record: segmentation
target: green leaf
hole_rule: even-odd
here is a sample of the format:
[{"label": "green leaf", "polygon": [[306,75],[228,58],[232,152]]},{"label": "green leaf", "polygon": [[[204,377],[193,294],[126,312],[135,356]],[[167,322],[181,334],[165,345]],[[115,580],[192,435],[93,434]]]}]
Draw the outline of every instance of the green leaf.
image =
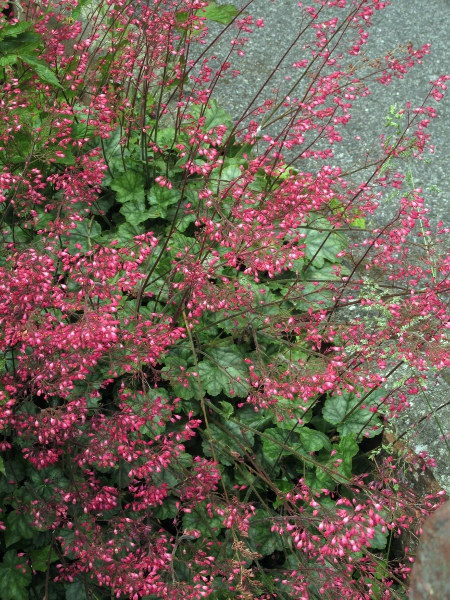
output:
[{"label": "green leaf", "polygon": [[119,177],[113,179],[110,186],[116,193],[117,202],[123,203],[135,200],[145,200],[144,184],[143,177],[134,171],[129,169]]},{"label": "green leaf", "polygon": [[342,394],[344,395],[328,397],[325,403],[322,413],[325,420],[332,425],[337,425],[337,431],[342,435],[353,433],[358,436],[373,437],[380,433],[381,421],[367,407],[363,408],[360,406],[361,400],[353,394]]},{"label": "green leaf", "polygon": [[211,21],[227,25],[239,14],[239,10],[234,6],[230,4],[221,5],[219,6],[216,2],[212,1],[202,10],[197,12],[197,14],[206,18]]},{"label": "green leaf", "polygon": [[383,525],[379,524],[375,526],[375,537],[370,540],[369,547],[373,549],[382,550],[386,547],[387,541],[390,534],[387,528],[383,534],[382,530],[382,526]]},{"label": "green leaf", "polygon": [[[340,260],[335,256],[348,246],[345,239],[341,234],[330,232],[331,226],[329,222],[325,219],[316,219],[309,225],[315,229],[307,229],[305,243],[306,245],[305,252],[307,260],[312,260],[312,264],[319,269],[323,267],[325,259],[335,264]],[[319,231],[321,227],[325,231]]]},{"label": "green leaf", "polygon": [[228,422],[220,427],[214,424],[210,424],[207,433],[205,433],[203,444],[203,451],[208,456],[212,456],[211,443],[212,443],[214,450],[215,457],[224,465],[229,466],[233,465],[236,458],[245,455],[245,449],[252,448],[254,441],[253,434],[237,424],[232,422]]},{"label": "green leaf", "polygon": [[53,546],[49,545],[42,548],[34,550],[30,552],[32,567],[35,571],[39,571],[46,572],[49,564],[58,560],[58,556],[52,547]]},{"label": "green leaf", "polygon": [[173,393],[174,395],[186,400],[196,399],[200,399],[197,377],[192,374],[194,371],[193,367],[187,368],[188,364],[186,360],[178,356],[170,355],[164,359],[165,366],[162,370],[163,377],[171,382]]},{"label": "green leaf", "polygon": [[283,457],[290,457],[291,462],[298,459],[292,455],[292,451],[298,453],[307,455],[307,451],[302,445],[298,433],[289,431],[284,429],[274,428],[265,429],[265,436],[271,436],[263,438],[263,454],[264,458],[272,468],[277,465],[277,473],[279,470]]},{"label": "green leaf", "polygon": [[151,218],[155,218],[159,215],[154,211],[147,211],[144,198],[136,198],[135,200],[128,202],[121,207],[120,212],[125,218],[127,222],[134,227],[138,226],[141,223]]},{"label": "green leaf", "polygon": [[311,420],[312,416],[311,404],[313,404],[312,400],[302,408],[297,405],[300,404],[278,396],[276,406],[276,413],[272,413],[272,420],[273,424],[282,429],[290,430],[295,427],[295,431],[300,431],[299,419],[304,424],[308,423]]},{"label": "green leaf", "polygon": [[121,247],[128,245],[136,236],[140,235],[145,232],[145,227],[141,224],[137,224],[135,225],[127,222],[120,225],[115,235],[113,236],[118,242]]},{"label": "green leaf", "polygon": [[302,427],[297,430],[301,440],[303,447],[309,452],[316,452],[324,448],[331,449],[331,444],[328,437],[323,433],[319,431],[311,429],[307,427]]},{"label": "green leaf", "polygon": [[225,401],[219,401],[219,403],[224,414],[224,417],[227,418],[231,416],[233,414],[234,410],[233,406],[229,403]]},{"label": "green leaf", "polygon": [[338,452],[333,458],[341,459],[341,463],[338,468],[338,472],[348,478],[352,478],[352,458],[357,455],[359,451],[359,447],[356,441],[356,434],[351,433],[342,436],[337,448]]},{"label": "green leaf", "polygon": [[38,495],[39,498],[45,502],[49,501],[53,498],[55,485],[59,489],[67,489],[69,482],[58,467],[53,466],[38,470],[30,469],[29,475],[34,493]]},{"label": "green leaf", "polygon": [[338,445],[338,449],[341,454],[346,458],[353,458],[359,452],[359,447],[356,441],[356,435],[352,433],[342,436]]},{"label": "green leaf", "polygon": [[96,242],[96,237],[100,236],[102,230],[99,224],[95,221],[89,221],[86,219],[78,223],[75,229],[69,233],[60,237],[68,244],[69,249],[72,253],[85,252],[89,251]]},{"label": "green leaf", "polygon": [[72,139],[76,139],[91,138],[96,128],[86,122],[75,123],[75,121],[72,126],[71,135]]},{"label": "green leaf", "polygon": [[45,83],[47,83],[57,87],[62,87],[58,79],[53,71],[49,68],[45,62],[37,59],[33,56],[29,56],[28,54],[20,54],[20,58],[34,70],[39,77],[39,79]]},{"label": "green leaf", "polygon": [[36,533],[36,529],[32,527],[30,516],[17,511],[13,511],[8,514],[6,521],[6,529],[4,534],[6,547],[8,547],[22,539],[31,539]]},{"label": "green leaf", "polygon": [[289,492],[295,488],[295,484],[289,481],[284,477],[280,478],[282,479],[277,479],[273,480],[273,483],[282,494],[281,496],[277,495],[277,496],[273,503],[273,508],[276,509],[284,505],[283,499],[283,495]]},{"label": "green leaf", "polygon": [[276,550],[283,550],[284,544],[282,536],[278,533],[271,531],[272,521],[271,515],[267,512],[261,509],[257,509],[256,513],[250,520],[250,525],[248,537],[248,543],[251,550],[265,556],[272,554]]},{"label": "green leaf", "polygon": [[23,557],[18,557],[17,553],[13,550],[9,550],[4,556],[3,562],[0,565],[0,596],[2,600],[28,600],[29,596],[26,588],[31,582],[32,576],[30,568]]},{"label": "green leaf", "polygon": [[0,55],[7,55],[16,54],[21,57],[23,54],[27,54],[37,48],[41,40],[41,36],[33,32],[23,31],[17,35],[5,37],[0,43]]},{"label": "green leaf", "polygon": [[[69,148],[62,148],[55,145],[50,145],[49,148],[50,153],[48,158],[52,158],[54,163],[59,164],[74,165],[76,161],[71,149]],[[61,156],[61,151],[64,156]]]},{"label": "green leaf", "polygon": [[16,37],[20,34],[27,30],[31,27],[31,21],[22,21],[17,23],[13,24],[4,25],[0,31],[0,40],[2,40],[6,37],[10,37],[12,38]]},{"label": "green leaf", "polygon": [[180,510],[176,507],[177,502],[176,498],[170,496],[167,498],[165,498],[163,504],[160,506],[152,507],[151,512],[153,517],[161,520],[170,519],[174,519],[178,514]]},{"label": "green leaf", "polygon": [[82,12],[84,7],[90,5],[91,1],[92,0],[78,0],[76,7],[72,10],[70,14],[71,18],[75,20],[82,16]]},{"label": "green leaf", "polygon": [[0,473],[1,473],[6,476],[6,470],[5,468],[3,459],[0,456]]},{"label": "green leaf", "polygon": [[192,106],[190,110],[194,117],[197,118],[201,116],[205,118],[203,129],[206,133],[212,129],[220,125],[225,125],[228,129],[232,127],[233,123],[231,117],[228,113],[218,106],[217,100],[210,100],[207,106]]},{"label": "green leaf", "polygon": [[0,67],[5,67],[11,64],[14,64],[18,59],[17,55],[13,54],[5,56],[4,56],[0,58]]},{"label": "green leaf", "polygon": [[181,195],[179,191],[175,189],[169,189],[166,187],[161,187],[157,185],[154,185],[149,192],[148,199],[150,205],[155,207],[152,212],[164,219],[167,215],[169,207],[178,205]]},{"label": "green leaf", "polygon": [[201,532],[202,536],[211,538],[216,536],[220,533],[220,529],[224,527],[222,523],[225,518],[216,516],[211,517],[208,513],[206,507],[206,502],[203,502],[194,507],[190,513],[185,513],[183,517],[183,530],[191,531],[192,530],[198,530]]},{"label": "green leaf", "polygon": [[222,392],[230,397],[238,396],[244,398],[247,394],[248,386],[246,379],[248,376],[248,371],[242,351],[235,345],[214,348],[210,351],[206,359],[199,364],[199,371],[204,389],[212,396],[216,396]]},{"label": "green leaf", "polygon": [[65,600],[87,600],[86,589],[86,585],[85,587],[83,580],[77,579],[71,583],[64,583],[65,591]]}]

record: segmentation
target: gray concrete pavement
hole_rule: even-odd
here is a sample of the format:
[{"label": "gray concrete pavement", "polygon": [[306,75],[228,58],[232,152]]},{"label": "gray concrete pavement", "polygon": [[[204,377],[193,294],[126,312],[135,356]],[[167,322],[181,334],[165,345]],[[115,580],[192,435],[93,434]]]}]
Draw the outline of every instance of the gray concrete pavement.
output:
[{"label": "gray concrete pavement", "polygon": [[[344,171],[354,165],[364,151],[363,144],[355,142],[355,135],[360,135],[366,143],[376,143],[381,133],[386,133],[385,118],[390,106],[397,103],[399,107],[409,101],[417,107],[430,90],[429,81],[445,73],[450,73],[450,36],[448,29],[450,22],[450,0],[392,0],[392,5],[375,13],[368,44],[362,47],[370,58],[386,56],[387,51],[411,40],[416,48],[426,43],[431,43],[431,54],[424,57],[422,65],[417,65],[401,80],[394,80],[390,86],[373,85],[370,96],[356,102],[352,111],[352,118],[345,134],[343,143],[335,146],[335,156],[333,163],[342,167]],[[301,26],[301,13],[296,0],[255,0],[248,11],[256,18],[263,17],[265,22],[264,28],[253,27],[254,31],[244,49],[246,56],[232,60],[242,73],[237,79],[228,75],[213,93],[236,119],[245,110],[261,86],[273,71],[280,58],[295,38]],[[450,137],[450,88],[449,95],[437,105],[439,116],[429,127],[436,150],[429,163],[415,161],[414,172],[416,184],[425,190],[432,217],[450,222],[447,206],[450,199],[450,162],[448,149]],[[270,95],[274,87],[285,88],[292,83],[285,80],[286,75],[295,75],[295,70],[287,68],[293,61],[305,58],[305,51],[297,46],[290,54],[285,66],[271,80],[263,97]],[[218,45],[222,58],[229,48],[230,36],[224,36],[224,41]],[[441,194],[429,190],[433,185],[441,189]],[[214,32],[220,31],[220,26],[213,27]],[[314,4],[312,0],[303,4]]]},{"label": "gray concrete pavement", "polygon": [[[450,0],[392,0],[391,6],[376,13],[368,44],[363,48],[371,58],[380,57],[399,44],[412,41],[416,48],[430,42],[432,53],[423,59],[423,64],[414,67],[403,80],[394,80],[390,87],[374,85],[370,96],[356,102],[352,112],[353,116],[342,144],[335,147],[335,157],[331,162],[346,171],[360,159],[364,150],[361,142],[355,142],[355,135],[360,135],[366,143],[376,143],[381,133],[385,133],[385,117],[391,105],[397,103],[400,109],[409,100],[413,106],[418,106],[429,91],[429,82],[445,73],[450,74]],[[252,34],[245,48],[245,56],[236,61],[242,75],[237,79],[226,77],[214,94],[236,119],[247,106],[262,84],[272,72],[280,57],[295,37],[301,25],[301,13],[295,0],[255,0],[250,12],[256,17],[264,17],[265,27]],[[450,407],[443,407],[433,416],[433,411],[450,399],[450,387],[440,378],[430,383],[427,398],[415,396],[412,407],[399,429],[411,429],[410,445],[418,451],[427,450],[437,461],[436,476],[441,485],[450,493],[450,451],[441,439],[442,433],[450,432]],[[437,105],[439,117],[429,127],[435,149],[430,162],[414,160],[413,171],[416,187],[422,187],[433,222],[441,220],[450,228],[450,161],[449,157],[450,133],[450,88],[448,95]],[[269,84],[268,93],[275,86],[289,85],[285,80],[288,71],[280,70]],[[301,49],[294,49],[287,63],[302,59]],[[222,55],[230,47],[227,36],[218,47]],[[381,218],[389,216],[390,206],[382,206],[380,212]],[[313,4],[313,0],[305,0],[304,4]],[[433,191],[435,185],[441,192]]]}]

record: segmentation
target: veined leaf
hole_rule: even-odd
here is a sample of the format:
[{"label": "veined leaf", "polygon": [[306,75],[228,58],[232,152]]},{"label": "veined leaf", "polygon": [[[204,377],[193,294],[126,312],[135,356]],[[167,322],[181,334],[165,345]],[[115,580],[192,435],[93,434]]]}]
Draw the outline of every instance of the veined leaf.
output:
[{"label": "veined leaf", "polygon": [[118,241],[121,247],[125,246],[131,242],[135,237],[142,234],[145,230],[143,224],[134,224],[127,222],[120,225],[116,233],[113,237]]},{"label": "veined leaf", "polygon": [[333,396],[326,399],[322,414],[325,420],[332,425],[337,425],[337,431],[342,435],[353,433],[360,436],[373,437],[379,434],[379,430],[381,423],[378,417],[366,407],[361,409],[361,400],[353,394],[343,394],[340,396]]},{"label": "veined leaf", "polygon": [[14,24],[8,24],[2,27],[0,31],[0,41],[7,37],[15,38],[20,34],[27,30],[31,27],[31,21],[21,21]]},{"label": "veined leaf", "polygon": [[10,546],[21,539],[31,539],[36,533],[36,529],[31,526],[31,517],[20,512],[16,511],[13,511],[8,514],[6,521],[6,529],[4,534],[6,547]]},{"label": "veined leaf", "polygon": [[14,54],[4,56],[0,58],[0,67],[5,67],[9,65],[13,64],[18,61],[18,56]]},{"label": "veined leaf", "polygon": [[81,579],[77,579],[70,583],[64,583],[65,591],[65,596],[66,600],[87,600],[86,587]]},{"label": "veined leaf", "polygon": [[146,207],[144,198],[138,197],[134,200],[126,203],[121,207],[120,212],[125,218],[127,222],[134,227],[138,226],[141,223],[151,218],[155,218],[158,216],[157,211],[147,210]]},{"label": "veined leaf", "polygon": [[30,53],[38,47],[42,39],[41,36],[33,32],[28,31],[24,31],[14,36],[9,36],[0,41],[0,55],[6,56],[4,55],[16,54],[20,56]]},{"label": "veined leaf", "polygon": [[129,169],[119,177],[113,179],[110,186],[116,193],[117,202],[123,203],[135,200],[143,200],[145,197],[143,176],[134,171]]},{"label": "veined leaf", "polygon": [[265,435],[271,437],[264,437],[263,442],[263,451],[264,457],[272,467],[284,456],[290,455],[287,447],[283,448],[280,444],[297,448],[300,442],[300,438],[296,432],[290,432],[276,427],[274,428],[265,429]]},{"label": "veined leaf", "polygon": [[192,530],[197,530],[201,532],[202,536],[211,538],[218,535],[223,527],[222,523],[224,519],[217,516],[210,517],[206,508],[206,502],[202,502],[202,503],[194,507],[190,513],[185,513],[183,517],[183,530],[191,531]]},{"label": "veined leaf", "polygon": [[222,427],[214,424],[210,424],[207,433],[203,442],[203,450],[206,456],[212,456],[211,443],[214,449],[214,453],[217,459],[222,464],[226,466],[231,466],[238,457],[245,455],[244,448],[252,448],[254,441],[254,437],[251,432],[245,431],[245,427],[241,427],[233,422],[228,421]]},{"label": "veined leaf", "polygon": [[28,600],[29,597],[27,587],[31,582],[32,577],[30,567],[27,565],[24,557],[19,557],[14,550],[10,550],[5,553],[2,564],[0,562],[0,596],[2,600]]},{"label": "veined leaf", "polygon": [[324,448],[331,449],[331,444],[328,437],[323,433],[319,431],[305,427],[299,427],[298,431],[302,444],[308,452],[316,452]]},{"label": "veined leaf", "polygon": [[[342,251],[348,245],[345,239],[341,234],[330,231],[331,226],[327,219],[315,219],[310,225],[315,229],[306,229],[305,253],[308,260],[311,260],[313,265],[320,269],[323,267],[325,260],[335,263],[340,262],[336,255]],[[319,230],[323,227],[323,231]]]},{"label": "veined leaf", "polygon": [[203,386],[210,395],[216,396],[222,392],[230,397],[238,396],[243,397],[247,395],[248,386],[246,379],[248,376],[248,371],[243,354],[237,346],[233,345],[214,348],[208,353],[208,357],[199,364],[199,370],[201,377]]},{"label": "veined leaf", "polygon": [[149,204],[151,205],[153,211],[158,213],[161,218],[166,218],[169,207],[177,205],[181,195],[179,191],[174,189],[169,189],[166,187],[161,187],[155,184],[150,191],[148,197]]},{"label": "veined leaf", "polygon": [[232,127],[233,122],[230,115],[225,111],[219,107],[216,100],[209,100],[207,107],[198,105],[190,107],[190,111],[196,119],[202,115],[205,119],[203,127],[204,131],[208,132],[212,129],[220,125],[224,125],[228,128]]},{"label": "veined leaf", "polygon": [[86,219],[76,224],[76,228],[70,232],[70,235],[61,236],[68,244],[70,251],[75,254],[81,251],[86,253],[95,244],[95,240],[101,233],[101,226],[95,221],[90,222]]},{"label": "veined leaf", "polygon": [[62,87],[58,79],[53,71],[49,68],[45,62],[37,59],[33,56],[29,56],[28,54],[24,54],[20,53],[19,55],[22,61],[29,65],[36,73],[39,76],[40,80],[44,82],[60,88]]},{"label": "veined leaf", "polygon": [[206,18],[211,21],[227,25],[238,15],[240,11],[236,7],[231,4],[219,5],[215,2],[211,1],[206,7],[201,10],[197,11],[197,14]]},{"label": "veined leaf", "polygon": [[271,531],[272,522],[270,513],[258,508],[255,515],[250,520],[250,526],[248,538],[248,542],[251,550],[265,556],[272,554],[276,550],[283,550],[284,546],[283,538],[279,533]]},{"label": "veined leaf", "polygon": [[58,556],[54,549],[53,551],[51,544],[42,548],[30,551],[32,566],[35,571],[39,571],[46,572],[49,564],[58,560]]}]

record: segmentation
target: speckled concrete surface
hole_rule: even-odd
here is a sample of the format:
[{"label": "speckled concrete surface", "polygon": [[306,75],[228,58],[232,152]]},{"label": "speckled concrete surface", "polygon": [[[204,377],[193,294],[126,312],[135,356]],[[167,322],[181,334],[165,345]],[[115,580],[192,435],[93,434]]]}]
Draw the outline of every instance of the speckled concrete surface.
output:
[{"label": "speckled concrete surface", "polygon": [[[391,48],[411,40],[416,47],[431,43],[431,54],[425,57],[422,64],[413,68],[403,80],[396,80],[390,87],[374,86],[371,95],[356,103],[352,112],[353,116],[343,142],[336,147],[332,164],[340,166],[345,171],[361,158],[362,142],[355,143],[355,135],[359,135],[367,142],[376,143],[381,133],[385,132],[385,117],[391,104],[397,103],[399,107],[410,101],[413,106],[419,105],[430,89],[429,82],[444,73],[450,73],[450,0],[392,0],[391,5],[376,14],[368,43],[365,48],[368,55],[373,58],[384,56]],[[237,61],[242,74],[238,79],[225,78],[214,94],[235,118],[243,112],[272,72],[279,59],[295,37],[301,25],[301,12],[295,0],[255,0],[250,11],[255,18],[264,17],[266,27],[257,30],[249,37],[244,56]],[[450,449],[441,438],[450,431],[450,403],[450,386],[440,377],[429,381],[426,395],[415,396],[407,416],[398,424],[400,432],[408,430],[409,444],[418,452],[424,450],[436,459],[437,467],[434,471],[439,482],[450,494]],[[429,126],[435,151],[429,163],[416,161],[413,170],[416,188],[422,186],[432,221],[441,220],[450,227],[450,175],[449,143],[450,139],[450,94],[438,105],[439,117]],[[286,70],[280,70],[270,82],[268,90],[286,85]],[[222,43],[217,47],[222,57],[229,48],[229,39],[225,35]],[[381,205],[378,219],[388,217],[390,207]],[[300,51],[294,49],[288,60],[301,60]],[[432,191],[435,185],[442,191]]]}]

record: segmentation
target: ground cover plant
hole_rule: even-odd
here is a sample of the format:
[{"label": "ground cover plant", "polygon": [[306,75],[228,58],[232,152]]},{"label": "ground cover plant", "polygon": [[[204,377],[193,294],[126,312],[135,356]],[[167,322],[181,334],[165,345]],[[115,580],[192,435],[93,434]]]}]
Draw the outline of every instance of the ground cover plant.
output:
[{"label": "ground cover plant", "polygon": [[[404,598],[411,556],[392,551],[406,530],[413,537],[423,520],[440,502],[439,497],[418,498],[405,485],[394,457],[379,453],[381,433],[426,384],[427,375],[450,365],[448,341],[448,229],[429,223],[422,193],[407,176],[409,161],[425,156],[429,143],[427,129],[448,77],[432,82],[422,105],[391,107],[386,132],[372,153],[349,174],[329,165],[354,101],[367,95],[370,85],[386,85],[405,74],[430,50],[407,44],[380,58],[366,58],[363,52],[372,19],[386,4],[377,0],[316,2],[303,8],[294,61],[286,54],[292,84],[288,94],[271,94],[271,80],[242,117],[233,121],[213,96],[219,78],[238,76],[238,57],[252,29],[264,24],[250,9],[191,0],[140,2],[85,1],[19,4],[0,28],[0,180],[1,244],[0,263],[1,535],[0,598],[4,600],[207,598]],[[218,57],[206,28],[214,22],[233,35],[229,56]],[[372,225],[377,206],[389,196],[393,208],[390,222]]]}]

